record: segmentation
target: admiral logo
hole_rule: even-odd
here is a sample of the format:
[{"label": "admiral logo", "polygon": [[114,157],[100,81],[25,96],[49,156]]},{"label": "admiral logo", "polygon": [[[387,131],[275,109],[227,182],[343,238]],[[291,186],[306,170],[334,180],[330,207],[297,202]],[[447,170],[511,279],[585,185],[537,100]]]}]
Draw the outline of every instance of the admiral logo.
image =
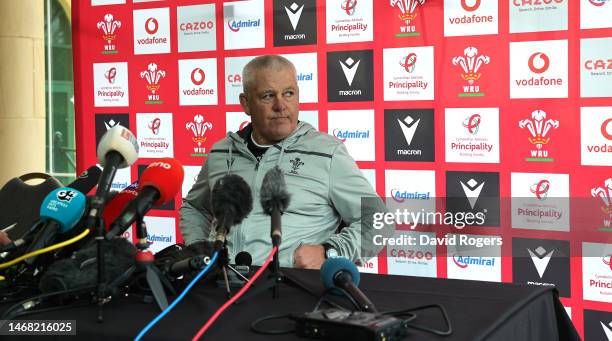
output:
[{"label": "admiral logo", "polygon": [[473,266],[494,267],[495,265],[495,257],[482,257],[462,256],[455,253],[452,258],[455,265],[460,268],[465,269],[469,266]]},{"label": "admiral logo", "polygon": [[370,130],[360,131],[362,130],[343,130],[337,128],[333,130],[333,135],[339,139],[343,142],[346,142],[347,139],[369,139],[370,137]]},{"label": "admiral logo", "polygon": [[[352,86],[352,83],[356,73],[359,66],[360,60],[356,61],[349,57],[345,60],[344,61],[340,60],[339,61],[346,79],[349,86]],[[355,90],[359,92],[355,93],[356,94],[361,94],[361,90]],[[342,91],[340,94],[343,95]]]},{"label": "admiral logo", "polygon": [[327,58],[328,98],[330,102],[361,101],[369,101],[373,100],[373,50],[363,50],[365,51],[328,52]]},{"label": "admiral logo", "polygon": [[193,134],[192,140],[196,145],[193,149],[191,156],[195,156],[199,157],[208,156],[206,149],[203,145],[207,140],[206,132],[212,130],[213,126],[211,122],[205,121],[203,115],[197,114],[193,117],[193,121],[186,124],[186,129]]},{"label": "admiral logo", "polygon": [[385,110],[385,156],[387,161],[434,161],[434,140],[433,109],[401,110],[392,109],[394,110]]},{"label": "admiral logo", "polygon": [[317,34],[317,26],[316,28],[317,19],[316,15],[317,9],[315,0],[273,0],[274,17],[273,26],[274,46],[292,46],[299,45],[316,44]]},{"label": "admiral logo", "polygon": [[536,110],[531,113],[531,118],[520,120],[518,125],[521,129],[525,129],[529,132],[530,136],[528,139],[531,144],[535,146],[536,149],[530,150],[530,155],[524,159],[525,161],[534,162],[551,162],[555,159],[549,156],[549,150],[545,147],[550,141],[549,133],[554,129],[559,128],[559,120],[547,119],[547,114],[542,110]]},{"label": "admiral logo", "polygon": [[171,243],[173,242],[173,238],[171,235],[151,234],[146,237],[147,241],[149,244],[153,244],[157,242]]},{"label": "admiral logo", "polygon": [[[611,1],[609,0],[588,0],[591,5],[598,7],[600,7],[604,5],[609,2]],[[611,337],[610,339],[612,339]]]},{"label": "admiral logo", "polygon": [[160,98],[159,93],[156,93],[160,87],[159,81],[166,76],[166,72],[163,70],[158,70],[158,67],[156,63],[150,63],[147,68],[147,70],[141,72],[139,76],[147,82],[146,88],[149,90],[150,94],[147,95],[147,99],[144,104],[163,104],[163,102]]},{"label": "admiral logo", "polygon": [[555,250],[546,251],[541,245],[533,251],[531,249],[527,249],[527,250],[540,278],[542,278],[547,268],[550,261]]},{"label": "admiral logo", "polygon": [[399,33],[394,34],[397,37],[418,36],[421,34],[417,30],[416,25],[412,24],[412,21],[417,17],[416,8],[419,5],[423,5],[425,2],[425,0],[390,0],[389,4],[393,8],[399,11],[398,17],[401,22],[402,20],[402,25],[399,26]]},{"label": "admiral logo", "polygon": [[431,196],[431,192],[420,192],[416,191],[414,192],[410,192],[405,190],[401,191],[397,189],[391,189],[390,194],[393,199],[398,203],[402,203],[406,200],[429,200]]},{"label": "admiral logo", "polygon": [[298,73],[296,77],[297,81],[312,81],[313,79],[313,72],[305,74],[300,72],[301,73]]},{"label": "admiral logo", "polygon": [[607,232],[612,231],[612,178],[607,178],[604,182],[603,186],[596,187],[591,189],[591,193],[592,197],[596,198],[600,198],[603,205],[600,207],[603,214],[603,218],[602,223],[603,227],[598,229],[598,230]]},{"label": "admiral logo", "polygon": [[62,191],[58,191],[56,196],[58,200],[66,202],[71,202],[73,198],[74,198],[79,194],[75,191],[67,190],[60,190]]},{"label": "admiral logo", "polygon": [[242,20],[236,21],[234,20],[228,21],[228,28],[233,32],[239,32],[241,28],[257,28],[261,26],[261,19],[256,19],[258,20]]},{"label": "admiral logo", "polygon": [[461,77],[468,84],[463,86],[463,92],[458,94],[459,97],[473,97],[475,96],[480,97],[486,95],[480,89],[479,85],[475,83],[481,78],[480,68],[484,65],[489,64],[490,58],[485,55],[479,55],[478,48],[470,46],[464,50],[464,55],[453,57],[452,64],[456,66],[460,66],[462,70]]},{"label": "admiral logo", "polygon": [[103,21],[99,21],[97,24],[97,28],[103,32],[102,37],[106,42],[104,46],[104,51],[102,51],[102,54],[114,54],[118,53],[117,46],[113,43],[116,38],[116,34],[117,29],[121,27],[121,21],[115,19],[112,14],[108,13],[104,17]]},{"label": "admiral logo", "polygon": [[[288,7],[284,7],[288,17],[289,18],[294,31],[296,30],[303,10],[304,9],[304,5],[303,4],[300,6],[294,2]],[[306,37],[303,33],[302,35],[304,36],[302,39]]]},{"label": "admiral logo", "polygon": [[480,183],[472,178],[466,182],[460,181],[461,186],[466,197],[469,203],[471,208],[474,209],[477,202],[479,198],[485,183],[484,181]]}]

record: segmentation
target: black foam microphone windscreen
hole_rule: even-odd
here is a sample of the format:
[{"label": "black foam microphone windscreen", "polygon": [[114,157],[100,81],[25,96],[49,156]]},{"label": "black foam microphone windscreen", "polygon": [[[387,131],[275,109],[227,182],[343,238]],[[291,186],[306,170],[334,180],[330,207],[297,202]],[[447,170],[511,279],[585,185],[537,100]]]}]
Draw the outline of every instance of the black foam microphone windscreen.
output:
[{"label": "black foam microphone windscreen", "polygon": [[217,230],[222,229],[228,232],[232,226],[241,223],[244,218],[249,214],[252,209],[252,196],[250,187],[241,176],[234,174],[227,174],[218,180],[215,185],[212,192],[212,202],[213,216],[217,219],[218,225]]},{"label": "black foam microphone windscreen", "polygon": [[262,182],[260,193],[260,201],[263,209],[266,214],[271,215],[274,210],[278,210],[281,214],[285,211],[289,204],[290,198],[282,171],[277,165],[266,173]]}]

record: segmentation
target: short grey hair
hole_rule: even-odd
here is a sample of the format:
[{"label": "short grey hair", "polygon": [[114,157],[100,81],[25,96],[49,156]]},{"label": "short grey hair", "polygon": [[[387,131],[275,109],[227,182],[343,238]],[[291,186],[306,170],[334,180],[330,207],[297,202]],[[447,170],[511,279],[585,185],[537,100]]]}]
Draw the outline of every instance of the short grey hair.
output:
[{"label": "short grey hair", "polygon": [[253,59],[246,64],[242,72],[243,93],[247,93],[256,80],[255,78],[258,71],[265,69],[270,69],[279,70],[288,69],[292,70],[294,74],[297,74],[294,64],[285,57],[278,55],[262,55]]}]

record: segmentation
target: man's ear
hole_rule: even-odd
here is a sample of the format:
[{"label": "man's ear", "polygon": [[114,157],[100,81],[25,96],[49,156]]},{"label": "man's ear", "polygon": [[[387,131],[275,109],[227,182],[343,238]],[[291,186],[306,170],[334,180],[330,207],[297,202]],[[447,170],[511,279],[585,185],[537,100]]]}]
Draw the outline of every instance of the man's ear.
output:
[{"label": "man's ear", "polygon": [[250,116],[250,111],[249,107],[248,98],[247,94],[243,93],[242,92],[239,96],[240,103],[245,113],[249,116]]}]

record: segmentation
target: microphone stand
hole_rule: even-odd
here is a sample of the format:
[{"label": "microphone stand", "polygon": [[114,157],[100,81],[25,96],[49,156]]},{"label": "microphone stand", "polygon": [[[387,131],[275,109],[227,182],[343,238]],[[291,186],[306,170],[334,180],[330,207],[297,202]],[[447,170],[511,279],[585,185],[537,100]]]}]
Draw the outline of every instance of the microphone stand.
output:
[{"label": "microphone stand", "polygon": [[104,255],[104,247],[103,243],[104,239],[104,223],[100,213],[100,208],[103,207],[104,199],[97,195],[94,195],[90,200],[90,215],[88,221],[90,222],[89,226],[95,234],[95,238],[97,249],[97,273],[96,296],[96,301],[98,308],[97,322],[103,323],[103,305],[108,302],[110,298],[106,297]]},{"label": "microphone stand", "polygon": [[216,244],[216,247],[219,253],[218,260],[217,259],[218,266],[221,270],[223,274],[224,282],[227,295],[228,298],[231,298],[232,294],[229,283],[228,270],[232,271],[236,276],[245,283],[249,283],[249,280],[230,264],[229,253],[227,246],[227,241],[228,240],[224,239],[221,247],[218,247],[219,243]]}]

